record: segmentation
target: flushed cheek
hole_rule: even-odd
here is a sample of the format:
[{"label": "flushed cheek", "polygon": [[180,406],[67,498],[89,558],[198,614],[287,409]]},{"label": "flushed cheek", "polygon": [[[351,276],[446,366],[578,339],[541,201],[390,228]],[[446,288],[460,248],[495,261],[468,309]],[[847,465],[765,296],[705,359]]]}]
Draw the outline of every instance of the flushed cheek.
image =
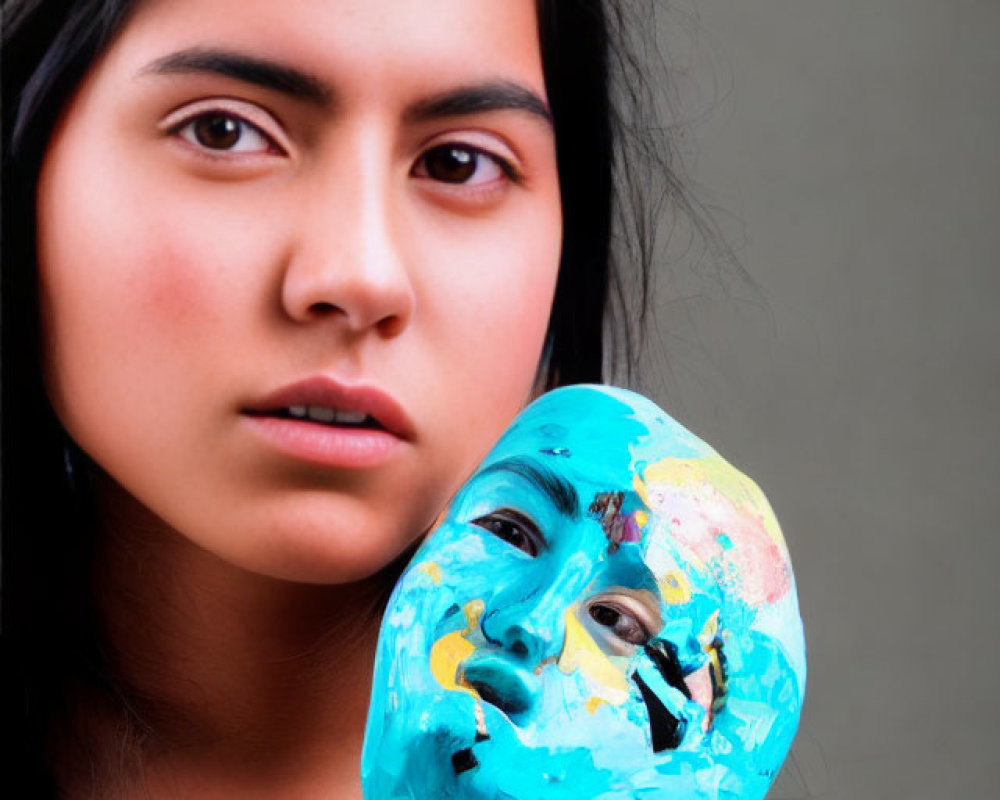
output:
[{"label": "flushed cheek", "polygon": [[162,348],[164,357],[173,356],[189,362],[209,359],[212,352],[226,360],[214,363],[216,369],[231,361],[235,351],[252,338],[261,322],[255,316],[260,310],[259,294],[268,280],[268,272],[262,268],[271,249],[245,232],[243,236],[231,235],[230,226],[216,221],[195,218],[188,212],[147,226],[147,237],[142,250],[136,253],[135,273],[123,291],[134,305],[134,315],[141,317],[152,348]]},{"label": "flushed cheek", "polygon": [[447,381],[468,398],[481,416],[515,413],[529,397],[548,323],[558,267],[561,240],[558,204],[539,203],[490,224],[470,225],[470,229],[449,235],[444,232],[424,250],[433,255],[421,296],[429,310],[420,321],[452,356],[442,368]]},{"label": "flushed cheek", "polygon": [[[525,300],[528,307],[502,303],[486,303],[476,296],[459,310],[452,309],[453,326],[449,335],[435,338],[442,343],[436,357],[433,350],[430,355],[438,363],[430,365],[437,381],[421,381],[421,406],[427,410],[428,431],[440,445],[447,449],[446,457],[453,463],[444,473],[453,475],[451,491],[457,490],[460,481],[467,477],[516,415],[530,400],[549,314],[549,300]],[[453,297],[448,302],[461,305],[462,297]],[[492,297],[502,300],[503,296],[499,290]],[[440,352],[447,352],[448,358],[441,357]]]},{"label": "flushed cheek", "polygon": [[132,402],[159,405],[165,388],[176,387],[179,378],[196,374],[206,346],[205,330],[211,328],[219,307],[217,293],[198,248],[186,248],[183,239],[139,225],[147,235],[140,237],[117,230],[109,231],[83,223],[78,229],[88,232],[79,243],[43,259],[41,285],[46,342],[48,380],[54,401],[107,405],[108,401]]}]

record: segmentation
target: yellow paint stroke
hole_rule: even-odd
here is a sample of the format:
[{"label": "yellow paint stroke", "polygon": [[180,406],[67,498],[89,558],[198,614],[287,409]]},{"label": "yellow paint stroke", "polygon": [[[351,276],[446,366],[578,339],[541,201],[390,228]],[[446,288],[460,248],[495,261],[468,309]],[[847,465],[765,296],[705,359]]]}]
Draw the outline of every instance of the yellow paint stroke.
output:
[{"label": "yellow paint stroke", "polygon": [[642,510],[638,510],[634,512],[633,517],[637,525],[640,529],[644,528],[649,519],[649,515],[646,511]]},{"label": "yellow paint stroke", "polygon": [[465,631],[455,631],[442,637],[432,645],[430,653],[430,666],[433,676],[444,689],[452,691],[464,691],[474,694],[471,690],[457,682],[459,665],[474,652],[475,646],[465,638]]},{"label": "yellow paint stroke", "polygon": [[725,696],[727,689],[726,671],[723,666],[719,650],[720,644],[719,611],[715,610],[707,621],[697,638],[708,658],[708,665],[713,694],[712,703],[708,710],[710,715],[714,712],[720,710],[726,700]]},{"label": "yellow paint stroke", "polygon": [[417,569],[427,574],[435,585],[440,585],[442,581],[442,571],[440,565],[432,561],[427,561],[418,565]]},{"label": "yellow paint stroke", "polygon": [[467,623],[467,628],[465,632],[469,633],[478,628],[480,618],[484,611],[485,605],[483,599],[474,599],[465,604],[463,608]]},{"label": "yellow paint stroke", "polygon": [[717,608],[706,622],[697,638],[704,651],[707,652],[712,649],[719,634],[719,611]]},{"label": "yellow paint stroke", "polygon": [[627,700],[629,693],[629,687],[625,677],[621,670],[615,667],[579,621],[574,606],[567,609],[565,616],[566,635],[562,651],[557,662],[558,668],[566,675],[578,670],[586,678],[596,697],[612,705],[619,705]]},{"label": "yellow paint stroke", "polygon": [[586,710],[591,714],[594,714],[601,705],[606,704],[606,701],[596,696],[591,696],[585,703]]},{"label": "yellow paint stroke", "polygon": [[689,579],[683,571],[678,568],[669,571],[663,577],[658,580],[658,587],[664,602],[668,604],[683,604],[691,601],[692,593]]},{"label": "yellow paint stroke", "polygon": [[783,535],[767,499],[755,482],[733,467],[720,456],[715,454],[701,459],[680,459],[669,457],[649,465],[645,470],[641,480],[637,475],[633,481],[636,490],[648,508],[657,511],[650,497],[650,486],[664,484],[698,490],[710,489],[726,498],[740,511],[758,519],[773,542],[781,547],[785,546]]},{"label": "yellow paint stroke", "polygon": [[463,608],[468,627],[462,631],[454,631],[442,637],[432,645],[430,653],[430,668],[433,675],[440,685],[448,691],[463,691],[477,697],[477,693],[460,681],[459,668],[462,662],[471,656],[476,648],[466,637],[477,627],[485,606],[481,599],[475,599],[465,604]]}]

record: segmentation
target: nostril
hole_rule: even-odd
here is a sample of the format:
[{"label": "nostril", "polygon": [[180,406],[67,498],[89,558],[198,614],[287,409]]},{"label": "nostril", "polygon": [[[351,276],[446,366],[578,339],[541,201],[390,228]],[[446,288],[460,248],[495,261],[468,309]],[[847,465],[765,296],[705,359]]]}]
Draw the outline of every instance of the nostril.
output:
[{"label": "nostril", "polygon": [[483,681],[467,681],[469,685],[477,692],[482,700],[498,708],[506,714],[515,714],[525,711],[529,706],[524,696],[518,693],[505,693],[499,688]]},{"label": "nostril", "polygon": [[314,303],[310,307],[311,313],[316,316],[327,316],[339,310],[335,304],[323,301]]},{"label": "nostril", "polygon": [[533,627],[522,624],[515,624],[508,627],[502,637],[502,645],[512,656],[522,660],[541,660],[550,638]]},{"label": "nostril", "polygon": [[403,331],[406,326],[404,319],[396,314],[385,318],[380,321],[377,326],[381,335],[386,338],[393,338],[397,336]]},{"label": "nostril", "polygon": [[478,654],[462,664],[462,683],[473,689],[484,702],[494,706],[509,715],[515,715],[529,710],[533,705],[540,690],[539,679],[528,670],[499,653]]},{"label": "nostril", "polygon": [[522,639],[516,639],[510,646],[511,652],[519,656],[527,656],[529,653],[529,649]]}]

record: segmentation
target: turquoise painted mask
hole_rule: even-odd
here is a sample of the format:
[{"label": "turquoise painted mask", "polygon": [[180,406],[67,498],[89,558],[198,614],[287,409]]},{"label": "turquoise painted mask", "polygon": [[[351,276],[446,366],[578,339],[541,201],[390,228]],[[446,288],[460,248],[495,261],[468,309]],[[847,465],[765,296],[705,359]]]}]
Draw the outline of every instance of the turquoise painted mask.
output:
[{"label": "turquoise painted mask", "polygon": [[388,605],[381,633],[362,764],[365,798],[441,798],[534,800],[538,798],[763,798],[787,752],[797,726],[805,684],[805,652],[793,577],[785,543],[767,502],[757,486],[646,398],[610,387],[577,386],[546,393],[520,415],[459,493],[401,578]]}]

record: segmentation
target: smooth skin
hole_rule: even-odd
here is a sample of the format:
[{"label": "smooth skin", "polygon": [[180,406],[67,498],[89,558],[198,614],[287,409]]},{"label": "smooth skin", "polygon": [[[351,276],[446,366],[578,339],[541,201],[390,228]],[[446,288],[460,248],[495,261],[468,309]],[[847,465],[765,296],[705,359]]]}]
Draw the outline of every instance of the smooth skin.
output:
[{"label": "smooth skin", "polygon": [[[360,797],[358,766],[385,568],[419,536],[532,393],[555,284],[562,239],[553,131],[547,117],[534,7],[530,0],[296,0],[152,0],[142,3],[82,84],[55,131],[40,177],[37,201],[40,285],[46,379],[51,403],[70,434],[106,474],[97,480],[101,533],[95,585],[120,681],[148,701],[138,710],[156,730],[129,782],[100,756],[117,751],[116,719],[97,697],[82,705],[77,727],[98,757],[98,774],[124,797]],[[253,425],[246,409],[290,383],[318,378],[384,393],[402,409],[408,431],[369,464],[326,465],[288,453]],[[73,796],[83,796],[90,758],[62,741],[60,771]],[[231,64],[252,61],[294,76],[290,83],[232,74]],[[456,96],[490,100],[473,109]]]}]

